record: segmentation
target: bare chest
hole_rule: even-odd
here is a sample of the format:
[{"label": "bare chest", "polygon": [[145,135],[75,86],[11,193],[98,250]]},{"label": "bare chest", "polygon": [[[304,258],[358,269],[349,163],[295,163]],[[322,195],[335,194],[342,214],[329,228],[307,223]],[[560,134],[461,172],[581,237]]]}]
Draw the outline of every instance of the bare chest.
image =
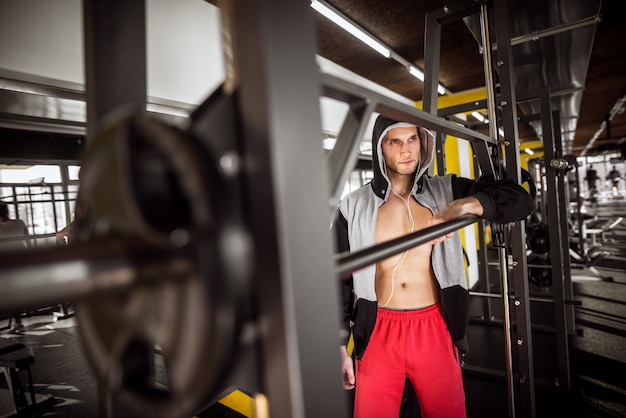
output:
[{"label": "bare chest", "polygon": [[[380,261],[376,264],[376,293],[381,305],[393,308],[412,309],[418,307],[429,306],[438,300],[438,288],[433,276],[430,261],[432,245],[427,243]],[[430,210],[420,205],[412,199],[409,203],[409,207],[399,199],[390,200],[380,207],[376,224],[376,242],[381,243],[422,229],[427,226],[429,221],[433,216]]]},{"label": "bare chest", "polygon": [[379,208],[376,224],[376,243],[384,242],[424,228],[433,215],[430,210],[420,205],[414,200],[410,198],[409,207],[403,202],[398,199],[391,199]]}]

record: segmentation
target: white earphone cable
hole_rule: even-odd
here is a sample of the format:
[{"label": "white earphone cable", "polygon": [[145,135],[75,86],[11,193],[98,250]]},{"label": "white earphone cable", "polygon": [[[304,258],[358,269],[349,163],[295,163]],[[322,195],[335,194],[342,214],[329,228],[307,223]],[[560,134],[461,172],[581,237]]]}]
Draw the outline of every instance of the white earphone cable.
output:
[{"label": "white earphone cable", "polygon": [[[402,262],[408,253],[407,249],[402,255],[398,262],[395,265],[392,271],[391,286],[391,292],[385,304],[381,305],[381,307],[386,307],[390,302],[392,298],[394,293],[395,283],[395,274],[398,267]],[[409,201],[410,197],[406,199],[398,194],[391,188],[392,192],[401,199],[402,199],[405,204],[407,208],[410,224],[410,233],[414,232],[414,220],[411,212],[410,205]]]}]

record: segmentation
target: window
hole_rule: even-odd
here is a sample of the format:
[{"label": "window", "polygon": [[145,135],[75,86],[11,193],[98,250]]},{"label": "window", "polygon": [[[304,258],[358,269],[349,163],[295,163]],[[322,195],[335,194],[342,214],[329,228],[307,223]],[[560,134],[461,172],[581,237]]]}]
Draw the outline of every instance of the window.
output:
[{"label": "window", "polygon": [[[21,219],[26,225],[30,235],[29,240],[32,246],[55,245],[55,233],[71,222],[78,189],[78,177],[79,167],[75,166],[45,165],[21,166],[0,166],[0,201],[7,203],[10,219]],[[68,179],[64,183],[63,178]]]}]

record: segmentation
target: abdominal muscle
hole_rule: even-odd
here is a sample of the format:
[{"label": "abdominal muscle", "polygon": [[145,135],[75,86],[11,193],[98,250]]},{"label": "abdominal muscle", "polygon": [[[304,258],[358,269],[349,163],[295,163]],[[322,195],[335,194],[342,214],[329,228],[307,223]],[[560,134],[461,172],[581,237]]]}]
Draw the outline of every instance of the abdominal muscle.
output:
[{"label": "abdominal muscle", "polygon": [[[384,259],[376,264],[375,288],[379,306],[394,309],[416,309],[432,305],[439,301],[440,290],[433,273],[431,261],[432,244],[427,243],[408,250],[402,259],[403,253]],[[405,204],[400,201],[389,200],[379,208],[377,223],[376,242],[380,243],[407,234],[409,230],[406,220],[408,216]],[[414,231],[420,230],[425,227],[432,214],[429,210],[421,206],[416,202],[411,200],[411,209],[415,223]]]}]

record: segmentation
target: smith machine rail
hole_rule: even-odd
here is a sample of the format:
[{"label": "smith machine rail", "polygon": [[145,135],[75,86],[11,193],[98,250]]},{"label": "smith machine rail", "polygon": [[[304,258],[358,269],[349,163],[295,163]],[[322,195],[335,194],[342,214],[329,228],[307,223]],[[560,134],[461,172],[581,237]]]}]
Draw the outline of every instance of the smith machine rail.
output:
[{"label": "smith machine rail", "polygon": [[[479,166],[483,174],[492,172],[520,182],[520,171],[516,95],[513,79],[513,66],[511,48],[510,15],[507,0],[492,1],[493,8],[489,9],[487,1],[472,2],[465,8],[453,9],[446,7],[426,15],[425,52],[425,79],[423,99],[423,109],[433,114],[438,114],[437,104],[436,79],[438,81],[441,32],[441,26],[466,17],[479,15],[480,23],[480,33],[487,97],[486,103],[490,122],[490,138],[498,138],[498,120],[504,132],[504,146],[506,159],[503,161],[502,150],[498,141],[488,154],[472,142]],[[504,226],[493,225],[493,243],[498,249],[505,355],[505,375],[507,384],[509,416],[535,417],[535,398],[529,289],[527,282],[526,242],[524,221]],[[487,264],[483,233],[480,237],[481,249],[480,270],[481,276],[485,277]],[[443,153],[443,136],[439,134],[438,153]],[[443,167],[444,158],[438,154],[438,167]],[[517,355],[517,370],[513,369],[514,350]],[[495,28],[495,49],[491,37],[491,28]],[[494,48],[497,52],[497,60],[491,60]],[[515,317],[515,331],[511,326],[511,316]],[[505,173],[500,172],[500,162],[504,162]],[[510,311],[510,300],[514,301],[514,313]],[[498,76],[499,94],[495,91],[497,74]],[[513,291],[509,290],[509,283],[513,284]],[[479,232],[484,230],[480,225]],[[498,109],[500,117],[496,117]],[[513,338],[517,344],[512,344]]]},{"label": "smith machine rail", "polygon": [[[3,312],[63,302],[74,302],[83,344],[99,379],[100,417],[122,416],[185,417],[197,412],[231,380],[256,395],[257,417],[307,417],[340,416],[348,410],[340,382],[338,348],[339,314],[322,306],[338,306],[337,277],[476,221],[476,217],[463,218],[422,231],[364,252],[333,257],[329,221],[341,189],[357,159],[358,144],[372,111],[410,121],[437,132],[471,141],[483,173],[493,173],[500,152],[497,140],[436,116],[436,89],[440,25],[475,12],[488,16],[485,4],[479,1],[464,11],[437,11],[428,16],[424,112],[402,104],[343,79],[316,72],[314,26],[307,2],[252,1],[239,8],[236,1],[221,2],[227,80],[192,114],[184,130],[146,117],[145,5],[143,0],[84,0],[88,148],[82,163],[81,183],[77,205],[85,214],[78,219],[77,245],[0,255],[2,288],[0,306]],[[502,282],[515,281],[515,299],[519,355],[517,379],[522,416],[534,416],[532,356],[525,346],[530,346],[523,221],[509,226],[511,241],[502,245]],[[515,98],[510,75],[510,38],[501,23],[498,28],[502,117],[507,151],[506,175],[519,181]],[[349,110],[334,150],[325,161],[318,139],[320,94],[348,103]],[[150,364],[156,346],[164,356],[167,372],[167,390],[153,386]],[[506,1],[495,1],[496,22],[509,22]],[[511,417],[515,412],[512,364],[508,365]],[[242,361],[254,366],[241,370]]]}]

